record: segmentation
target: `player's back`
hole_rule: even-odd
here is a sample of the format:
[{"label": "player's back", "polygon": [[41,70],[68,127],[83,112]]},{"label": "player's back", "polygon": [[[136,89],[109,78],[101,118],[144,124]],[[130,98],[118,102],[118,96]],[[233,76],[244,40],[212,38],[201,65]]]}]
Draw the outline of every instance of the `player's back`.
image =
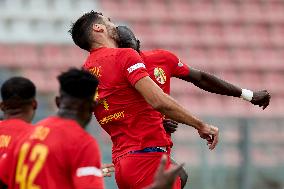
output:
[{"label": "player's back", "polygon": [[14,142],[16,142],[18,138],[32,128],[32,125],[20,119],[8,119],[0,122],[0,157],[4,154],[9,150],[10,146],[12,146]]},{"label": "player's back", "polygon": [[[89,188],[103,188],[102,176],[100,172],[100,163],[101,161],[99,151],[96,143],[93,138],[78,125],[74,120],[57,117],[49,117],[39,122],[34,129],[30,132],[20,141],[16,145],[13,155],[7,158],[13,162],[11,166],[13,171],[9,180],[9,188],[14,189],[29,187],[33,188],[50,189],[60,188],[61,189],[84,188],[82,185],[90,184]],[[96,169],[97,174],[95,179],[89,178],[90,182],[82,183],[82,175],[78,175],[80,167],[91,166],[95,164],[91,169]],[[88,155],[86,158],[86,150]],[[97,187],[93,186],[97,184]]]},{"label": "player's back", "polygon": [[83,67],[98,77],[99,81],[98,93],[97,97],[98,97],[99,104],[94,112],[99,123],[111,136],[113,143],[113,158],[118,157],[130,151],[142,149],[146,147],[161,146],[168,146],[169,142],[162,126],[162,118],[160,113],[156,111],[151,107],[134,87],[137,81],[144,77],[149,76],[140,56],[132,49],[104,48],[100,48],[92,52]]}]

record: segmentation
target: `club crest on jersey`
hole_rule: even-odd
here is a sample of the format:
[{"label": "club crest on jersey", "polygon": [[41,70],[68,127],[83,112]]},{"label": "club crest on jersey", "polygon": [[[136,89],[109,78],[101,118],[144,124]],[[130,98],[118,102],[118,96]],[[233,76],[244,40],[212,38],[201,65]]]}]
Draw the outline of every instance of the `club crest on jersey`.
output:
[{"label": "club crest on jersey", "polygon": [[163,69],[158,67],[154,69],[154,75],[156,80],[161,84],[165,84],[166,80],[166,75]]},{"label": "club crest on jersey", "polygon": [[180,67],[184,66],[182,65],[184,64],[180,61],[182,60],[179,60],[178,65]]}]

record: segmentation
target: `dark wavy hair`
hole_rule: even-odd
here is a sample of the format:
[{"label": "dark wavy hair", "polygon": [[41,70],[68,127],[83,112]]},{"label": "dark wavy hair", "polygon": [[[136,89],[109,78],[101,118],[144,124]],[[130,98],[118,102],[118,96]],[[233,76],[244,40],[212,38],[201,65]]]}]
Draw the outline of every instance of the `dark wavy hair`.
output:
[{"label": "dark wavy hair", "polygon": [[91,50],[91,44],[92,40],[91,35],[92,27],[93,23],[102,23],[102,19],[100,18],[100,14],[102,17],[102,13],[99,13],[92,10],[91,12],[86,13],[82,16],[74,23],[72,23],[71,28],[69,31],[75,44],[81,48],[82,49],[89,51]]},{"label": "dark wavy hair", "polygon": [[95,94],[99,82],[97,78],[93,75],[87,71],[75,68],[72,68],[65,72],[64,72],[57,77],[59,81],[60,85],[60,91],[70,96],[77,98],[93,98]]},{"label": "dark wavy hair", "polygon": [[13,77],[4,82],[1,88],[1,96],[3,101],[11,100],[15,99],[20,100],[27,100],[35,98],[36,94],[36,88],[33,82],[26,78],[22,77]]}]

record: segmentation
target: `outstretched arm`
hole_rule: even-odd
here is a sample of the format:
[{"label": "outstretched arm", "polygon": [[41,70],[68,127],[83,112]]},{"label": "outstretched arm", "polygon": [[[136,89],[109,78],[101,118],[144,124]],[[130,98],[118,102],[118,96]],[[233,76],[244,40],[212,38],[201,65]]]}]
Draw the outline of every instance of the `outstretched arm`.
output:
[{"label": "outstretched arm", "polygon": [[198,87],[206,91],[213,93],[230,96],[237,97],[241,97],[246,100],[251,102],[252,104],[257,105],[263,108],[264,109],[269,105],[270,99],[270,95],[266,90],[256,91],[254,92],[249,90],[243,89],[234,85],[215,76],[211,74],[192,68],[190,68],[190,73],[186,76],[181,76],[177,78],[179,78],[192,83]]}]

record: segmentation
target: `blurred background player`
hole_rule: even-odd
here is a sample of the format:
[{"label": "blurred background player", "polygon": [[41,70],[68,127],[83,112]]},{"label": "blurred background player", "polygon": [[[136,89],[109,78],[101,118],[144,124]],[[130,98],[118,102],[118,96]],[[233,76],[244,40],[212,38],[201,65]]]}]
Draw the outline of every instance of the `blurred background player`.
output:
[{"label": "blurred background player", "polygon": [[94,96],[98,85],[98,81],[93,75],[86,71],[75,69],[71,69],[58,76],[60,87],[60,94],[56,99],[56,103],[59,109],[56,116],[51,116],[39,122],[35,128],[13,146],[13,153],[9,154],[5,160],[7,163],[1,168],[1,175],[9,175],[8,183],[9,188],[23,188],[30,187],[51,188],[49,189],[59,188],[63,189],[78,188],[82,189],[85,188],[104,189],[103,178],[101,170],[101,159],[99,149],[96,141],[84,129],[87,124],[91,119],[93,110],[95,105]]},{"label": "blurred background player", "polygon": [[30,124],[34,116],[37,107],[37,103],[35,98],[36,94],[36,88],[34,84],[28,79],[23,77],[13,77],[4,82],[4,83],[1,87],[1,93],[2,101],[0,105],[1,109],[4,114],[3,118],[4,120],[0,122],[0,157],[7,152],[8,148],[15,142],[20,135],[26,132],[30,129],[31,124]]},{"label": "blurred background player", "polygon": [[[29,79],[22,77],[12,77],[4,82],[1,88],[1,93],[2,101],[0,105],[1,109],[4,113],[3,117],[3,121],[0,122],[0,161],[7,156],[13,145],[27,132],[32,129],[32,125],[30,124],[34,116],[37,107],[36,94],[36,88],[34,84]],[[7,182],[6,176],[3,181]],[[0,189],[1,187],[1,180],[0,182]]]},{"label": "blurred background player", "polygon": [[[115,170],[116,180],[119,188],[142,188],[153,182],[153,177],[159,163],[161,156],[171,144],[166,137],[165,131],[162,127],[162,118],[160,113],[154,110],[155,109],[175,120],[184,123],[197,129],[201,137],[207,140],[209,144],[209,149],[214,149],[218,142],[218,128],[206,124],[194,117],[169,96],[164,93],[150,78],[138,53],[132,49],[117,49],[118,35],[115,25],[107,18],[100,13],[92,11],[80,17],[73,25],[70,31],[73,41],[81,48],[90,52],[90,54],[83,67],[91,73],[97,76],[100,82],[98,89],[97,99],[99,104],[94,111],[96,118],[101,125],[111,136],[113,144],[113,161],[115,165]],[[180,188],[178,181],[174,188]]]}]

